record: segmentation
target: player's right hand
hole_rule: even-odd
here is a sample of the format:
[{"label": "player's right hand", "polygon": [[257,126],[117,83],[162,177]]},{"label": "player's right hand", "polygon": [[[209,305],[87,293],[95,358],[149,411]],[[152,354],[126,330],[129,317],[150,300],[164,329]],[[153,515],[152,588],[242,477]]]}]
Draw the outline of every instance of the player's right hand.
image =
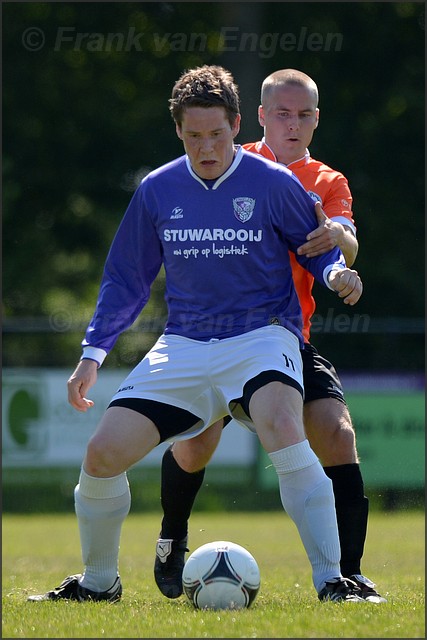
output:
[{"label": "player's right hand", "polygon": [[68,394],[68,402],[77,410],[83,412],[94,406],[94,402],[86,397],[86,395],[91,387],[96,383],[98,365],[95,361],[88,359],[82,359],[79,363],[67,382]]},{"label": "player's right hand", "polygon": [[332,270],[329,277],[329,282],[333,289],[337,292],[339,297],[343,298],[343,302],[352,306],[360,299],[363,289],[363,285],[360,277],[357,271],[347,268],[340,270]]}]

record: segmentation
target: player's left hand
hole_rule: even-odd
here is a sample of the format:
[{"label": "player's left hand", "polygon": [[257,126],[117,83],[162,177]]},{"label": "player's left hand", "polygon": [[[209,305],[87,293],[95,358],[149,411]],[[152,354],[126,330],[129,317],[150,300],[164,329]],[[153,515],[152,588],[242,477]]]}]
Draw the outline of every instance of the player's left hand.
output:
[{"label": "player's left hand", "polygon": [[337,292],[339,297],[343,298],[343,302],[346,304],[353,305],[358,301],[362,294],[363,289],[363,285],[357,271],[347,268],[340,270],[332,271],[329,277],[329,283],[333,289]]},{"label": "player's left hand", "polygon": [[319,225],[316,229],[307,235],[307,242],[300,246],[297,250],[298,255],[305,255],[309,258],[321,255],[340,245],[344,231],[343,225],[328,218],[322,208],[320,202],[315,202],[315,211]]}]

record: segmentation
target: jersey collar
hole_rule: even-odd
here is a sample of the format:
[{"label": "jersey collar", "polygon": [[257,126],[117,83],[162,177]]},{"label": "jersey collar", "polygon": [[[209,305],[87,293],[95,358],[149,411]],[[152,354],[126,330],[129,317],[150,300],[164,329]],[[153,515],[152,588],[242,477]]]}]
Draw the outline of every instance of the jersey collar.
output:
[{"label": "jersey collar", "polygon": [[[235,171],[239,165],[243,157],[243,149],[241,145],[235,145],[234,147],[236,152],[232,163],[225,173],[218,177],[211,188],[214,190],[218,188],[222,182],[228,178]],[[197,175],[193,170],[190,163],[188,156],[186,156],[186,165],[189,172],[192,177],[198,182],[207,190],[209,190],[209,188],[204,180]]]},{"label": "jersey collar", "polygon": [[[261,154],[268,159],[278,162],[276,155],[266,142],[263,136],[262,140],[256,143],[256,150]],[[294,168],[298,168],[307,164],[310,160],[310,154],[307,148],[303,157],[292,162],[285,166],[292,170]]]}]

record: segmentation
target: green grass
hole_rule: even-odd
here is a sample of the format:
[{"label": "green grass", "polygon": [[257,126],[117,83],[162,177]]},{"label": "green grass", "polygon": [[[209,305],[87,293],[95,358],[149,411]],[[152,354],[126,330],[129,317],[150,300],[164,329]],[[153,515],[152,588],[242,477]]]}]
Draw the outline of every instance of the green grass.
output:
[{"label": "green grass", "polygon": [[370,516],[363,568],[366,574],[377,582],[378,590],[389,599],[384,605],[319,603],[312,585],[309,565],[294,525],[283,512],[247,513],[194,513],[191,520],[190,543],[191,551],[208,541],[227,539],[244,545],[256,558],[261,570],[261,587],[253,608],[241,611],[195,611],[184,596],[176,600],[167,600],[158,591],[153,578],[153,553],[160,522],[160,513],[130,514],[124,524],[121,543],[120,570],[124,587],[123,598],[119,604],[62,602],[26,603],[27,595],[46,591],[59,583],[66,575],[82,571],[77,523],[74,515],[3,515],[3,638],[409,638],[425,638],[424,579],[424,515],[423,511],[403,512],[373,512]]}]

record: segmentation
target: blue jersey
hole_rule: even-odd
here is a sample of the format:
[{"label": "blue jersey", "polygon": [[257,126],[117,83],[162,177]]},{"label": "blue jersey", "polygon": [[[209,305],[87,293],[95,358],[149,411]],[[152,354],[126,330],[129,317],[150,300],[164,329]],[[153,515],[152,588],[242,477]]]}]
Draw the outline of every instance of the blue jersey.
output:
[{"label": "blue jersey", "polygon": [[[112,243],[106,262],[96,308],[82,344],[94,353],[98,350],[108,353],[121,333],[132,325],[149,299],[151,286],[163,263],[166,277],[165,299],[167,303],[168,315],[164,331],[197,340],[221,339],[241,334],[272,323],[281,325],[291,330],[303,344],[301,310],[293,282],[289,253],[305,243],[307,234],[318,226],[313,201],[296,177],[283,166],[246,151],[238,146],[234,161],[225,174],[208,184],[194,173],[185,155],[153,171],[145,177],[133,196]],[[343,254],[337,248],[316,258],[297,256],[298,262],[323,284],[332,266],[345,267]]]}]

